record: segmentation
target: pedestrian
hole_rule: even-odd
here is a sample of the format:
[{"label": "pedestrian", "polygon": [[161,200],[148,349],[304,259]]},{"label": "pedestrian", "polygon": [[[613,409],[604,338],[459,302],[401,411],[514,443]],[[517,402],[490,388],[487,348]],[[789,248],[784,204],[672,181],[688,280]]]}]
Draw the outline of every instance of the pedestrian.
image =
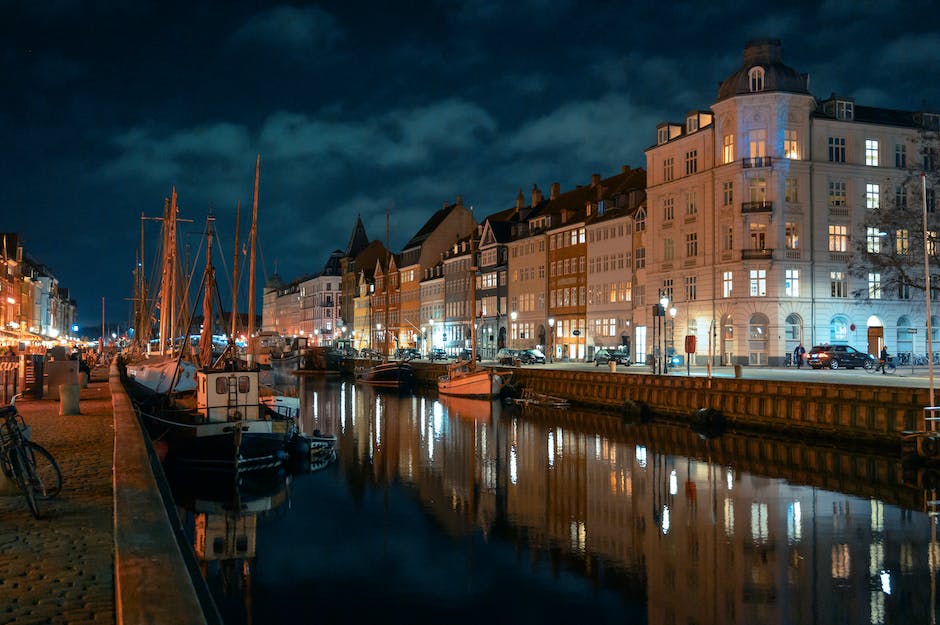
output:
[{"label": "pedestrian", "polygon": [[801,368],[803,360],[804,355],[806,351],[801,341],[795,348],[793,353],[795,365],[797,368]]},{"label": "pedestrian", "polygon": [[879,363],[875,370],[878,371],[879,368],[884,376],[886,373],[886,363],[889,357],[886,345],[883,345],[880,354],[879,359]]}]

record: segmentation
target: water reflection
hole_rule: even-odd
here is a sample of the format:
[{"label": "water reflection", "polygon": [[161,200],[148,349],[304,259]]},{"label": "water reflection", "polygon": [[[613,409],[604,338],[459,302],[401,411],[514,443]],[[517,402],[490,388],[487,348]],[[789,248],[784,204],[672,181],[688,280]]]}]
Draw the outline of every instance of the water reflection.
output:
[{"label": "water reflection", "polygon": [[[355,593],[381,604],[381,615],[404,610],[417,622],[546,621],[683,623],[861,623],[928,622],[936,613],[934,578],[939,552],[928,516],[917,510],[924,492],[902,485],[898,459],[731,434],[706,439],[685,428],[627,422],[616,415],[547,409],[521,409],[492,402],[391,394],[350,383],[307,378],[300,388],[303,430],[337,433],[338,461],[331,471],[294,482],[291,513],[260,521],[258,544],[269,548],[277,570],[293,570],[292,591],[326,599]],[[267,583],[271,596],[260,602],[291,614],[297,599]],[[367,607],[332,617],[364,623],[377,615]],[[333,572],[304,570],[301,562],[333,557]],[[335,544],[326,552],[322,540],[304,539],[311,532],[326,533]],[[275,616],[256,612],[254,622],[275,622]]]}]

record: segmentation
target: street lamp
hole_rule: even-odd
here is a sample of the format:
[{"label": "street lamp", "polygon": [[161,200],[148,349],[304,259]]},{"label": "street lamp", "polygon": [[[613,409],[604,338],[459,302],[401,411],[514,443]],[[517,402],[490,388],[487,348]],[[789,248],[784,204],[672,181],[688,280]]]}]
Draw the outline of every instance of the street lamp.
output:
[{"label": "street lamp", "polygon": [[665,324],[665,315],[669,302],[669,298],[664,292],[660,299],[660,306],[659,313],[662,318],[660,324],[660,329],[662,348],[662,365],[661,370],[663,374],[668,374],[668,367],[666,349]]},{"label": "street lamp", "polygon": [[550,362],[553,362],[554,350],[554,332],[555,320],[552,316],[548,319],[548,323],[550,328],[549,336],[550,334],[550,345],[549,349],[550,351],[549,358]]},{"label": "street lamp", "polygon": [[516,311],[511,311],[510,316],[512,323],[512,329],[511,342],[514,348],[515,346],[515,338],[517,334],[517,330],[516,321],[518,315]]}]

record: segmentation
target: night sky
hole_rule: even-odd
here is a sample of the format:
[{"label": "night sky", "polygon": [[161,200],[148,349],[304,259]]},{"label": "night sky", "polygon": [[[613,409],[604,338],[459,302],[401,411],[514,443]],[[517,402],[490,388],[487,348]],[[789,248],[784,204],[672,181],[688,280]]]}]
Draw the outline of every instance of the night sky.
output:
[{"label": "night sky", "polygon": [[[612,175],[623,165],[642,168],[658,122],[683,120],[687,111],[712,105],[720,81],[740,66],[745,42],[762,36],[782,39],[784,63],[810,76],[810,90],[820,99],[834,93],[855,97],[860,105],[940,111],[940,23],[934,3],[854,0],[774,3],[569,2],[548,0],[363,2],[349,1],[310,3],[38,0],[21,2],[0,1],[3,100],[0,104],[2,231],[19,232],[30,255],[49,267],[78,303],[80,323],[94,326],[101,318],[101,298],[105,296],[108,322],[128,319],[141,214],[158,217],[173,186],[178,189],[185,243],[198,248],[208,211],[213,210],[225,256],[218,271],[231,270],[236,202],[242,203],[242,239],[246,237],[256,155],[261,153],[258,286],[276,272],[286,281],[321,270],[331,249],[345,248],[356,214],[361,214],[370,238],[385,240],[387,210],[391,215],[391,248],[399,250],[433,212],[460,194],[479,218],[513,205],[517,192],[561,182],[562,192],[590,181],[591,174]],[[154,249],[160,226],[147,222],[148,247]]]}]

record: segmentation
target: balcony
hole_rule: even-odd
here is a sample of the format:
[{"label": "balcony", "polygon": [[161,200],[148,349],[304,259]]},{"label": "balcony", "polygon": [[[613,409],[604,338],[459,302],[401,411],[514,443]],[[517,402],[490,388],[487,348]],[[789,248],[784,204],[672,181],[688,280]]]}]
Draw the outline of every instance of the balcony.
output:
[{"label": "balcony", "polygon": [[743,168],[767,168],[772,167],[772,157],[768,156],[761,156],[757,157],[747,157],[742,159]]},{"label": "balcony", "polygon": [[773,253],[773,249],[743,249],[741,253],[742,255],[742,260],[768,260],[772,259]]},{"label": "balcony", "polygon": [[765,200],[763,201],[742,202],[742,213],[746,214],[749,213],[761,213],[772,212],[773,208],[773,202]]}]

